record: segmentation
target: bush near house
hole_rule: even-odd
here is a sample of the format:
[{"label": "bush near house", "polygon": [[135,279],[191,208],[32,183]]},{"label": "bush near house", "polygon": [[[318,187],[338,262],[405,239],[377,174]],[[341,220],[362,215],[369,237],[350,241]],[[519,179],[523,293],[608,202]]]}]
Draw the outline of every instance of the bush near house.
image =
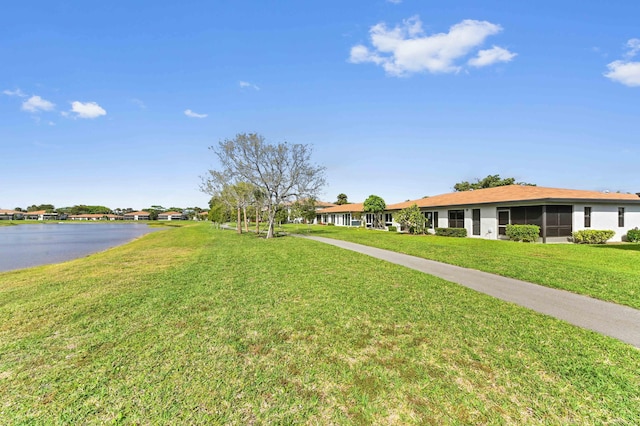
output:
[{"label": "bush near house", "polygon": [[627,234],[626,238],[628,242],[640,242],[640,230],[637,226],[636,228],[629,230]]},{"label": "bush near house", "polygon": [[435,234],[439,236],[458,237],[462,238],[467,237],[467,230],[464,228],[436,228],[435,230]]},{"label": "bush near house", "polygon": [[506,228],[506,234],[509,239],[513,241],[530,242],[536,242],[538,239],[540,231],[540,227],[536,225],[525,225],[509,224]]},{"label": "bush near house", "polygon": [[391,232],[397,232],[397,227],[395,226],[388,226],[388,231]]},{"label": "bush near house", "polygon": [[573,242],[577,244],[605,244],[607,240],[613,237],[616,233],[612,230],[582,230],[580,231],[573,232]]}]

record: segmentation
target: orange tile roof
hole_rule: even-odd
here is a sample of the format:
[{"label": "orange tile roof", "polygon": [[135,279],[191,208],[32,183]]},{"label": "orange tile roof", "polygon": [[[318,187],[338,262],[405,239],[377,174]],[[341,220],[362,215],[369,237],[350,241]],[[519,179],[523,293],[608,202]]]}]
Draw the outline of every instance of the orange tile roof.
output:
[{"label": "orange tile roof", "polygon": [[0,214],[23,214],[26,212],[21,212],[12,210],[0,209]]},{"label": "orange tile roof", "polygon": [[348,203],[350,204],[337,205],[323,209],[318,212],[323,214],[328,213],[342,213],[359,212],[363,212],[363,203]]},{"label": "orange tile roof", "polygon": [[159,216],[163,215],[167,216],[170,215],[174,216],[175,215],[183,215],[181,214],[183,213],[174,211],[171,211],[167,212],[159,213]]},{"label": "orange tile roof", "polygon": [[479,204],[517,202],[581,201],[610,202],[640,203],[640,197],[635,194],[609,193],[594,191],[551,188],[535,186],[509,185],[470,191],[455,192],[428,197],[416,200],[412,200],[387,206],[387,210],[400,210],[411,206],[415,204],[419,207],[436,207]]},{"label": "orange tile roof", "polygon": [[124,216],[136,216],[134,215],[141,216],[147,216],[151,213],[144,211],[139,211],[135,212],[125,213]]}]

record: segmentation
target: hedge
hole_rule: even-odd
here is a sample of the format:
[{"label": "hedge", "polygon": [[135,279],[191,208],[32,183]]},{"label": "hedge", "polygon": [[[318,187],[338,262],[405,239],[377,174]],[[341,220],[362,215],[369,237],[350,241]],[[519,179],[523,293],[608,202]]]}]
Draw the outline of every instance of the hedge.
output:
[{"label": "hedge", "polygon": [[537,242],[540,232],[540,227],[536,225],[527,225],[509,224],[506,228],[506,234],[509,239],[513,241],[532,242]]},{"label": "hedge", "polygon": [[627,234],[626,239],[628,242],[640,242],[640,230],[637,226],[636,228],[629,230]]},{"label": "hedge", "polygon": [[582,230],[580,231],[573,232],[573,242],[577,244],[605,244],[607,240],[613,237],[616,233],[612,230]]},{"label": "hedge", "polygon": [[439,236],[458,237],[467,237],[467,230],[464,228],[436,228],[435,230],[435,234]]},{"label": "hedge", "polygon": [[397,232],[397,227],[395,226],[388,226],[388,231],[391,232]]}]

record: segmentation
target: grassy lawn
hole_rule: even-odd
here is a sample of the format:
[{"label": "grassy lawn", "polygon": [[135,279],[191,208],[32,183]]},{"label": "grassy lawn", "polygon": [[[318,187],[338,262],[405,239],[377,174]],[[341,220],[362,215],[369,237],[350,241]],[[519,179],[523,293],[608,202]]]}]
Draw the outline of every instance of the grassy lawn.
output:
[{"label": "grassy lawn", "polygon": [[0,424],[110,423],[175,424],[480,424],[634,424],[640,416],[640,351],[628,345],[497,300],[431,276],[312,241],[288,237],[269,240],[214,229],[203,224],[155,232],[122,247],[69,262],[0,274]]},{"label": "grassy lawn", "polygon": [[306,226],[286,225],[288,232],[308,232],[312,235],[322,236],[349,241],[488,272],[590,296],[640,309],[640,244],[577,245],[573,244],[529,244],[468,238],[458,238],[402,234],[380,231],[330,226]]}]

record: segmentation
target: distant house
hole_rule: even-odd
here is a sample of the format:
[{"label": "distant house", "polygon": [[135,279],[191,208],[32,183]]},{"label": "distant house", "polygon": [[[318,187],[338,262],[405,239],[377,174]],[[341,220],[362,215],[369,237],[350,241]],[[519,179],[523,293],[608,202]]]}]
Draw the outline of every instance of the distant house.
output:
[{"label": "distant house", "polygon": [[24,213],[19,211],[0,209],[0,220],[11,220],[21,218],[23,217]]},{"label": "distant house", "polygon": [[66,218],[69,220],[82,221],[96,221],[103,220],[114,221],[122,218],[122,216],[111,214],[80,214],[78,215],[70,215]]},{"label": "distant house", "polygon": [[361,226],[363,223],[367,226],[372,226],[373,220],[373,216],[369,214],[365,215],[363,212],[363,203],[348,203],[350,204],[335,205],[324,208],[317,213],[316,222],[323,224],[331,224],[339,226]]},{"label": "distant house", "polygon": [[123,216],[124,220],[132,220],[139,221],[150,220],[150,213],[145,211],[137,211],[135,212],[125,213]]},{"label": "distant house", "polygon": [[616,231],[611,241],[621,241],[629,230],[640,226],[640,197],[635,194],[627,194],[516,185],[498,187],[444,194],[386,206],[388,213],[393,213],[416,204],[427,218],[431,230],[438,228],[465,228],[469,237],[489,239],[506,239],[506,227],[510,224],[531,224],[539,226],[542,242],[567,242],[575,231],[590,229],[602,230],[606,229]]},{"label": "distant house", "polygon": [[184,216],[182,212],[171,211],[169,212],[158,213],[158,220],[165,220],[169,221],[174,220],[183,220],[185,216]]},{"label": "distant house", "polygon": [[57,220],[59,217],[58,213],[54,212],[47,212],[44,210],[39,211],[24,212],[24,218],[30,220],[38,220],[42,221],[47,220]]}]

